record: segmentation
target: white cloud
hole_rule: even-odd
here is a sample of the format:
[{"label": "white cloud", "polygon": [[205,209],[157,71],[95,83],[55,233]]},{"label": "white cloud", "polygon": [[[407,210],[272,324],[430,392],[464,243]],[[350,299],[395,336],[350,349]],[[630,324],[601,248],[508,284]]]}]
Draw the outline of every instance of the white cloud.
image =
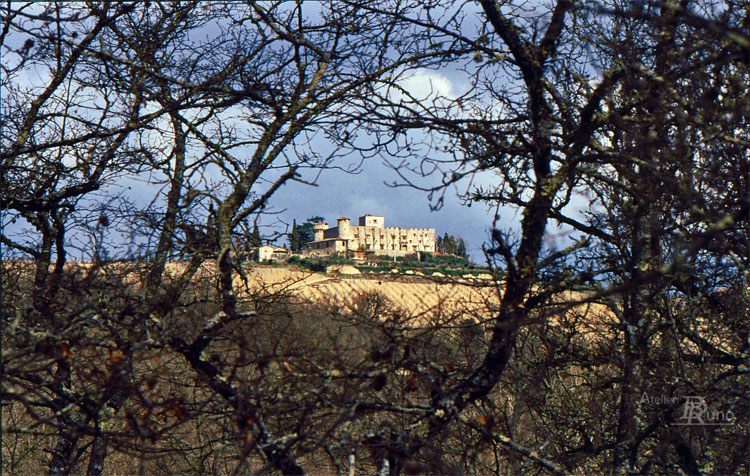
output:
[{"label": "white cloud", "polygon": [[452,82],[445,76],[435,71],[424,69],[419,69],[413,74],[402,81],[401,87],[416,100],[423,101],[427,100],[434,101],[438,99],[443,99],[454,100],[456,96]]}]

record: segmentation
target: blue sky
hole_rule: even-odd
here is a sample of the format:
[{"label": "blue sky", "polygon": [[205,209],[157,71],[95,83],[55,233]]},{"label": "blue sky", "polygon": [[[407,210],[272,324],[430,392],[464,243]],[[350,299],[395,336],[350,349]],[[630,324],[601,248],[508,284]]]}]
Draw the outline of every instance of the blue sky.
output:
[{"label": "blue sky", "polygon": [[357,174],[348,174],[339,170],[326,170],[320,176],[317,187],[298,183],[287,184],[272,198],[270,206],[280,215],[265,217],[260,223],[270,225],[279,220],[291,223],[292,219],[297,219],[298,223],[312,216],[322,216],[330,223],[342,216],[355,220],[366,213],[385,216],[386,226],[435,228],[438,235],[446,233],[464,238],[469,252],[475,261],[481,264],[483,260],[482,244],[487,241],[494,214],[484,206],[476,204],[471,207],[462,206],[453,190],[447,192],[445,202],[441,209],[432,212],[427,193],[407,187],[390,187],[385,183],[391,183],[398,179],[397,175],[378,158],[373,158],[363,164],[361,172]]},{"label": "blue sky", "polygon": [[[384,158],[374,156],[362,163],[358,173],[350,174],[336,168],[323,171],[317,180],[317,187],[294,182],[285,185],[272,197],[265,214],[260,219],[262,233],[267,236],[285,232],[295,218],[299,223],[312,216],[322,216],[332,224],[338,216],[346,216],[353,220],[366,213],[385,216],[387,226],[434,228],[439,237],[446,233],[463,238],[474,261],[483,265],[482,245],[488,241],[495,211],[482,204],[466,207],[460,203],[456,193],[466,191],[466,182],[446,191],[443,206],[433,211],[427,192],[407,187],[391,187],[386,184],[400,181],[398,175],[384,163]],[[423,100],[437,99],[438,104],[444,100],[450,103],[471,87],[468,80],[460,70],[462,65],[457,62],[452,69],[443,68],[439,71],[417,69],[400,84],[412,97]],[[120,193],[142,207],[152,201],[160,188],[155,182],[165,177],[149,175],[119,179],[107,192]],[[207,168],[199,175],[205,189],[217,192],[216,185],[222,182],[220,174]],[[360,161],[360,157],[338,157],[335,166],[345,168]],[[513,227],[518,217],[506,212],[499,226]],[[237,114],[230,121],[236,121],[238,129],[242,130],[242,110],[236,107],[226,114]],[[435,185],[442,178],[436,175],[418,180],[424,185]],[[168,137],[155,133],[149,135],[152,142],[157,145]],[[492,184],[498,177],[486,175],[481,177],[482,184]],[[44,84],[46,77],[31,78],[27,76],[26,82]],[[422,154],[433,157],[440,152],[424,147]],[[320,151],[325,156],[327,146],[319,135],[316,141],[321,140]],[[415,153],[411,165],[417,165],[422,157]],[[113,238],[113,243],[128,241],[130,237]],[[90,219],[96,221],[98,212],[92,208]],[[310,180],[313,175],[305,175],[303,179]],[[243,154],[244,150],[237,150],[233,153]],[[199,154],[200,150],[194,149],[192,154]],[[285,240],[278,240],[277,244],[285,244]],[[162,124],[164,131],[170,128]],[[28,74],[42,72],[35,70]],[[261,191],[264,184],[258,184]]]},{"label": "blue sky", "polygon": [[[300,222],[312,216],[322,216],[330,223],[342,216],[355,220],[366,213],[385,216],[386,226],[435,228],[438,236],[446,234],[463,237],[467,245],[467,250],[476,263],[485,264],[481,246],[488,241],[495,211],[482,204],[474,204],[470,207],[463,205],[457,195],[466,191],[468,181],[446,190],[443,205],[437,210],[433,210],[427,192],[405,186],[393,187],[392,183],[403,183],[397,173],[387,165],[384,158],[376,156],[364,160],[354,175],[338,169],[324,170],[317,179],[317,187],[295,182],[287,184],[271,199],[270,210],[280,213],[265,217],[260,222],[267,233],[278,232],[285,222],[290,225],[293,218]],[[426,99],[431,97],[452,99],[461,94],[462,86],[468,87],[468,83],[460,72],[443,70],[439,72],[423,69],[417,71],[402,84],[415,98]],[[413,167],[421,160],[419,153],[434,157],[441,152],[426,146],[409,159]],[[425,186],[438,184],[441,177],[436,175],[428,177],[408,177]],[[358,164],[358,157],[340,157],[334,165],[343,168]],[[490,183],[498,177],[487,174],[480,178],[483,184]],[[429,138],[418,133],[412,138],[429,142]],[[318,147],[325,148],[325,142],[321,141]],[[303,176],[308,180],[313,176]]]}]

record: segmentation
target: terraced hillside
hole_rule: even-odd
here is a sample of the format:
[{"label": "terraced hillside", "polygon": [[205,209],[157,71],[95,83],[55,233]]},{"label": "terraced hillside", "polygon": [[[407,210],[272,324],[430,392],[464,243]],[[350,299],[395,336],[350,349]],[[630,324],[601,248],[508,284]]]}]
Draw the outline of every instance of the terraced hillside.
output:
[{"label": "terraced hillside", "polygon": [[317,304],[329,304],[346,307],[354,306],[362,295],[370,293],[378,293],[397,307],[415,316],[439,310],[443,313],[487,311],[488,306],[495,307],[497,300],[497,292],[493,280],[473,277],[453,278],[412,275],[383,275],[369,274],[353,275],[334,273],[315,273],[299,269],[257,266],[247,269],[244,278],[238,276],[236,285],[251,292],[263,289],[272,292],[287,291],[305,301]]}]

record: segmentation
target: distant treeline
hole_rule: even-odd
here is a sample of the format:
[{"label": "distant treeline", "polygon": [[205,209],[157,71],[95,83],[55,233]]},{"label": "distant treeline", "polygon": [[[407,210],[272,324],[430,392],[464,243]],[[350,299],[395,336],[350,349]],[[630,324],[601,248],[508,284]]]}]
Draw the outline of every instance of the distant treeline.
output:
[{"label": "distant treeline", "polygon": [[436,250],[440,253],[451,254],[462,257],[467,257],[467,250],[463,239],[446,233],[442,237],[438,237],[436,241]]}]

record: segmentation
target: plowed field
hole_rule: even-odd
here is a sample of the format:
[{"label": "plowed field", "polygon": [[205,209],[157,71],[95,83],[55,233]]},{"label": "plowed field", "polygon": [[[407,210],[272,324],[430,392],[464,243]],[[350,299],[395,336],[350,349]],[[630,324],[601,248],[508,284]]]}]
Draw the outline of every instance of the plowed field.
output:
[{"label": "plowed field", "polygon": [[311,272],[292,268],[264,267],[253,267],[246,271],[247,285],[242,278],[238,277],[235,284],[240,288],[254,291],[262,288],[268,291],[286,291],[307,302],[343,306],[353,306],[363,294],[378,293],[396,307],[403,309],[413,316],[438,310],[445,312],[474,312],[497,306],[497,291],[492,280],[467,277],[463,278],[432,277],[411,275],[401,276],[368,274],[349,276]]}]

